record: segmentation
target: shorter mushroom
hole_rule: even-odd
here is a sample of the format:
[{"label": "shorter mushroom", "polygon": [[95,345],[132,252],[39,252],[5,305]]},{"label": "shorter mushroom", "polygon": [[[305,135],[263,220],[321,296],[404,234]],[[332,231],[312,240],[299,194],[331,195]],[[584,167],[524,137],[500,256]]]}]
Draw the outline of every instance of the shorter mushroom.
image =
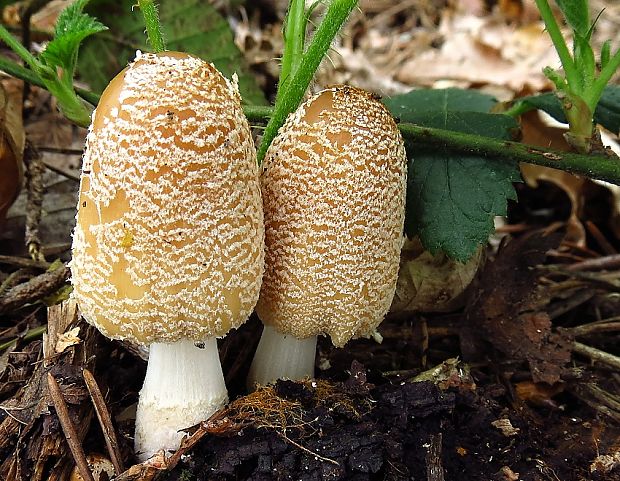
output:
[{"label": "shorter mushroom", "polygon": [[258,169],[253,143],[236,84],[225,79],[212,65],[183,53],[143,54],[108,85],[95,112],[84,155],[77,220],[73,241],[72,279],[75,295],[84,318],[110,338],[150,344],[149,362],[137,409],[135,448],[142,461],[161,449],[177,449],[183,433],[179,431],[206,419],[228,400],[216,340],[247,320],[258,298],[263,266],[263,222]]},{"label": "shorter mushroom", "polygon": [[265,326],[248,378],[248,385],[265,384],[280,378],[296,379],[313,375],[317,335],[328,334],[335,346],[340,347],[352,338],[373,335],[388,310],[394,294],[403,239],[406,175],[406,159],[403,141],[396,124],[386,107],[371,94],[353,87],[337,86],[323,91],[304,103],[286,122],[267,152],[261,181],[265,216],[265,274],[256,310]]}]

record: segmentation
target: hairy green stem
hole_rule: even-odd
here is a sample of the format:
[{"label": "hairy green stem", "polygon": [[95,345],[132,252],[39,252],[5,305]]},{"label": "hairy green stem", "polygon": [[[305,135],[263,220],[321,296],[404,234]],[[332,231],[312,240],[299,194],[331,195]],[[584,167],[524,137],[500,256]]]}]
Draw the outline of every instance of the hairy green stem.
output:
[{"label": "hairy green stem", "polygon": [[244,113],[246,117],[251,124],[266,124],[269,120],[273,113],[273,107],[268,106],[248,105],[243,106]]},{"label": "hairy green stem", "polygon": [[286,89],[291,73],[296,70],[302,58],[305,44],[305,0],[291,0],[287,14],[286,25],[284,29],[284,46],[281,69],[276,100],[276,105]]},{"label": "hairy green stem", "polygon": [[405,123],[400,123],[399,128],[408,143],[414,142],[426,145],[446,148],[451,151],[488,157],[499,161],[520,162],[529,163],[558,169],[572,173],[606,181],[620,185],[620,159],[613,157],[586,155],[549,150],[517,142],[505,141],[474,135],[440,129],[426,127]]},{"label": "hairy green stem", "polygon": [[30,66],[30,68],[36,71],[40,66],[39,62],[4,26],[0,25],[0,39],[8,45],[24,62]]},{"label": "hairy green stem", "polygon": [[577,71],[572,57],[566,44],[556,20],[547,0],[535,0],[540,14],[545,24],[547,30],[557,52],[564,70],[567,79],[569,83],[574,88],[582,85],[581,77]]},{"label": "hairy green stem", "polygon": [[54,81],[46,82],[46,88],[55,96],[58,101],[58,106],[60,110],[66,118],[81,127],[87,128],[90,124],[92,111],[86,105],[77,95],[72,86],[58,80]]},{"label": "hairy green stem", "polygon": [[358,0],[333,0],[328,7],[323,19],[316,32],[298,68],[294,71],[285,91],[280,98],[281,102],[275,106],[273,114],[265,130],[262,141],[258,150],[258,162],[262,162],[267,150],[289,113],[293,112],[299,105],[307,88],[319,65],[331,45],[332,41],[353,9],[357,4]]},{"label": "hairy green stem", "polygon": [[[34,72],[5,57],[0,56],[0,70],[10,75],[25,81],[32,85],[44,88],[47,88],[42,79]],[[84,89],[76,88],[76,93],[82,98],[95,107],[99,101],[100,95]]]},{"label": "hairy green stem", "polygon": [[[34,76],[57,98],[59,107],[63,114],[70,120],[80,126],[87,127],[90,123],[90,119],[91,113],[84,103],[78,98],[73,88],[71,75],[73,74],[68,72],[63,72],[67,77],[63,78],[58,75],[57,71],[50,67],[45,65],[36,58],[14,37],[4,27],[0,25],[0,39],[6,43],[21,59],[29,65],[32,70],[27,76],[32,79]],[[28,69],[19,67],[25,71]]]},{"label": "hairy green stem", "polygon": [[138,0],[138,4],[143,16],[146,28],[148,40],[155,53],[161,52],[165,50],[165,45],[162,34],[157,7],[152,0]]}]

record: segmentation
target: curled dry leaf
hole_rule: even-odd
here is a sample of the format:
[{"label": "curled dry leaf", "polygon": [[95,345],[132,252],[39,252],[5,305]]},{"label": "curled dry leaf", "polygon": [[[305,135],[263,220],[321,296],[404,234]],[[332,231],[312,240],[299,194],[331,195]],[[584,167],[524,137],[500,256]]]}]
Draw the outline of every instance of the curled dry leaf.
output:
[{"label": "curled dry leaf", "polygon": [[8,79],[0,83],[0,226],[4,221],[8,210],[18,195],[23,179],[23,169],[22,160],[24,145],[24,134],[21,109],[21,82],[12,79]]},{"label": "curled dry leaf", "polygon": [[483,250],[481,246],[469,261],[463,264],[448,257],[440,252],[434,255],[423,249],[419,239],[406,240],[401,252],[400,267],[395,295],[390,309],[391,313],[408,312],[446,312],[462,306],[464,298],[463,293],[470,284],[484,259]]},{"label": "curled dry leaf", "polygon": [[[97,481],[102,481],[112,479],[115,473],[112,463],[108,458],[98,453],[91,453],[86,456],[86,459],[94,480]],[[68,481],[84,481],[84,478],[80,475],[79,470],[75,466]]]},{"label": "curled dry leaf", "polygon": [[60,335],[57,342],[55,347],[56,353],[61,353],[67,348],[71,346],[79,344],[82,341],[79,337],[80,327],[76,325],[76,327]]},{"label": "curled dry leaf", "polygon": [[[576,245],[586,247],[586,229],[582,221],[587,215],[583,214],[589,200],[602,190],[595,182],[587,178],[574,175],[564,171],[531,164],[520,164],[523,179],[530,188],[538,188],[541,182],[549,183],[564,191],[570,202],[570,214],[566,222],[566,233],[564,240]],[[522,143],[555,150],[568,152],[572,149],[564,138],[567,128],[550,117],[537,111],[531,111],[521,116]]]}]

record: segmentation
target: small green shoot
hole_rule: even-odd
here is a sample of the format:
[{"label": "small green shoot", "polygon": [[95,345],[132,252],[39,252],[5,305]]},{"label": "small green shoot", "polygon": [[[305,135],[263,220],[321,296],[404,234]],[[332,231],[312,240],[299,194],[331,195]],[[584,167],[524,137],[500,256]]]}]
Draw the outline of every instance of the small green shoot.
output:
[{"label": "small green shoot", "polygon": [[166,48],[163,38],[159,17],[158,9],[152,0],[138,0],[138,4],[144,19],[149,43],[150,43],[155,53],[163,52]]},{"label": "small green shoot", "polygon": [[73,80],[80,44],[86,38],[96,33],[106,30],[106,27],[95,19],[84,13],[83,9],[89,0],[79,0],[66,8],[58,17],[53,38],[42,53],[37,58],[33,55],[10,34],[4,27],[0,25],[0,38],[29,66],[33,73],[50,92],[57,98],[61,112],[70,120],[80,126],[87,127],[90,123],[91,110],[77,95],[73,85]]},{"label": "small green shoot", "polygon": [[547,0],[536,0],[539,11],[562,64],[563,73],[548,67],[543,72],[553,82],[569,125],[567,140],[576,151],[587,153],[594,149],[593,138],[595,132],[593,115],[606,86],[620,65],[620,48],[612,55],[611,41],[603,43],[597,64],[595,53],[591,45],[591,39],[598,17],[591,22],[587,0],[555,0],[573,33],[573,50],[571,54]]},{"label": "small green shoot", "polygon": [[[303,15],[304,21],[293,36],[290,22],[297,22],[299,11],[291,8],[301,9],[305,6],[303,1],[292,0],[288,16],[287,29],[291,29],[285,37],[285,47],[282,62],[290,71],[280,86],[283,91],[278,93],[272,116],[264,132],[263,138],[258,150],[258,162],[262,162],[268,148],[288,115],[298,107],[320,63],[330,47],[333,40],[350,14],[357,4],[359,0],[332,0],[327,7],[324,16],[307,48],[300,50],[299,45],[299,36],[302,32],[305,38],[305,28],[307,24],[307,15]],[[311,11],[317,4],[313,4],[310,8]]]}]

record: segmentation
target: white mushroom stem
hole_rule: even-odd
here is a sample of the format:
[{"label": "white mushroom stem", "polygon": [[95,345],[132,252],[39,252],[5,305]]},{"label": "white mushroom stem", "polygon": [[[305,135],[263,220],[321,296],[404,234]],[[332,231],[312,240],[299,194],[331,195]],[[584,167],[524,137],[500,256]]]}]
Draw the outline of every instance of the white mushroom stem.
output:
[{"label": "white mushroom stem", "polygon": [[317,336],[313,336],[303,339],[298,339],[289,334],[282,334],[273,327],[265,325],[264,329],[248,375],[248,387],[252,389],[259,385],[264,385],[274,382],[278,379],[289,379],[296,380],[304,378],[312,378],[314,374],[314,368],[317,340]]},{"label": "white mushroom stem", "polygon": [[177,450],[185,433],[179,431],[207,419],[227,402],[228,397],[219,357],[216,339],[212,338],[198,344],[190,340],[183,340],[172,343],[151,343],[146,375],[139,399],[136,416],[135,450],[140,460],[144,461],[161,449],[170,450]]}]

